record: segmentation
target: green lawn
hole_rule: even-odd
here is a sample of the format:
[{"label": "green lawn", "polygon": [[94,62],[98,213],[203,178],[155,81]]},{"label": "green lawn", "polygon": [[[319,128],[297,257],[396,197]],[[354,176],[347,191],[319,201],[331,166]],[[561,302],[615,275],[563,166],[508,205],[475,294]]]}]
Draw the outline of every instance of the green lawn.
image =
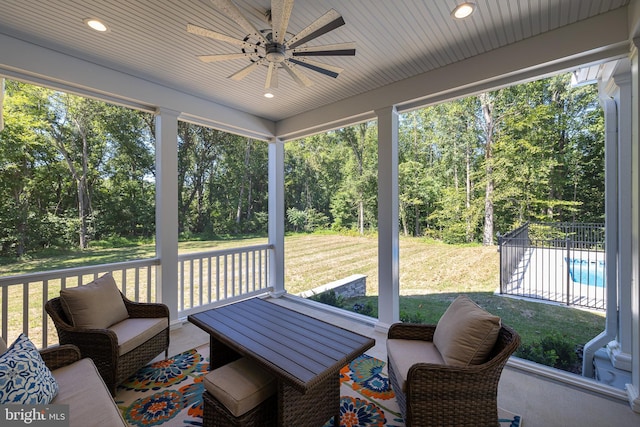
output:
[{"label": "green lawn", "polygon": [[[402,320],[424,323],[436,323],[453,299],[463,292],[488,311],[500,316],[504,323],[514,328],[522,337],[520,356],[573,371],[579,370],[579,361],[571,359],[563,368],[561,359],[553,363],[557,355],[551,354],[545,344],[540,347],[540,343],[550,339],[554,351],[562,359],[562,353],[569,352],[572,359],[576,350],[604,330],[605,321],[604,312],[591,312],[558,304],[530,301],[496,295],[499,282],[499,255],[495,246],[487,247],[476,245],[450,245],[418,238],[400,238],[400,311]],[[355,304],[370,305],[373,317],[377,316],[377,236],[364,236],[318,235],[288,235],[285,240],[285,286],[290,293],[297,293],[357,273],[367,275],[367,297],[345,300],[342,307],[353,310]]]},{"label": "green lawn", "polygon": [[[550,335],[560,336],[571,348],[584,344],[604,329],[604,313],[596,313],[554,304],[528,301],[496,295],[499,277],[499,255],[495,247],[486,247],[475,245],[449,245],[420,238],[400,238],[400,308],[402,319],[434,324],[457,294],[465,293],[481,306],[502,318],[504,322],[520,333],[525,346],[534,345]],[[354,304],[370,304],[374,317],[377,312],[377,236],[358,236],[324,233],[320,234],[292,234],[285,237],[285,287],[289,293],[295,294],[353,274],[367,275],[367,296],[345,303],[351,310]],[[3,260],[0,264],[0,275],[15,275],[30,272],[153,257],[155,253],[154,243],[128,247],[93,249],[87,251],[35,256],[23,261]],[[266,237],[234,240],[179,242],[179,253],[195,252],[266,243]]]}]

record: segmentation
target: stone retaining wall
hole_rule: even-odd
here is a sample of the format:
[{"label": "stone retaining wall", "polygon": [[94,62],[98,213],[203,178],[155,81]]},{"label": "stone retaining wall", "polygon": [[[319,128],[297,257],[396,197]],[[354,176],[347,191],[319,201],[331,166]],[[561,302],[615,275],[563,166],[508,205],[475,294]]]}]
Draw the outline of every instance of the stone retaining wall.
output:
[{"label": "stone retaining wall", "polygon": [[299,296],[306,298],[329,291],[333,291],[340,297],[348,298],[362,296],[366,296],[366,276],[361,274],[356,274],[337,280],[304,292],[300,293]]}]

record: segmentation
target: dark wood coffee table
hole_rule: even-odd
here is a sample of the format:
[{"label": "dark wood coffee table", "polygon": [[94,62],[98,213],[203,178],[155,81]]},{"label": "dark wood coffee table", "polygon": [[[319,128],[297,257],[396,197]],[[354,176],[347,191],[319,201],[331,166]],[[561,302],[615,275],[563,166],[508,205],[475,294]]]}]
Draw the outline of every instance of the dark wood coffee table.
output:
[{"label": "dark wood coffee table", "polygon": [[273,374],[278,379],[278,400],[279,426],[309,427],[322,426],[332,417],[336,417],[334,425],[340,425],[340,369],[376,344],[373,339],[316,319],[273,303],[254,298],[188,316],[189,321],[210,334],[211,362],[212,370],[242,356],[250,358]]}]

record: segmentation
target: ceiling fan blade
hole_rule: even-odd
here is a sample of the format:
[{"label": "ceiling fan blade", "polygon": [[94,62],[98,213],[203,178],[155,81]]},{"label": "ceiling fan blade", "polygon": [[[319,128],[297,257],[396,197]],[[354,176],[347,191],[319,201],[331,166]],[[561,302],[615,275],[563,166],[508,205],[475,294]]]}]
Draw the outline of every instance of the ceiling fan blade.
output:
[{"label": "ceiling fan blade", "polygon": [[241,80],[249,74],[257,69],[258,67],[266,62],[266,58],[261,58],[261,59],[248,65],[230,76],[228,77],[230,78],[237,81]]},{"label": "ceiling fan blade", "polygon": [[237,6],[230,0],[210,0],[217,9],[235,22],[250,35],[254,36],[265,43],[267,42],[261,32],[249,21],[245,17]]},{"label": "ceiling fan blade", "polygon": [[278,87],[278,80],[277,73],[278,67],[276,63],[272,62],[270,62],[268,67],[267,76],[265,84],[265,89],[276,88]]},{"label": "ceiling fan blade", "polygon": [[287,61],[282,62],[285,69],[293,79],[297,83],[302,87],[310,87],[314,83],[304,74],[298,70],[292,65]]},{"label": "ceiling fan blade", "polygon": [[289,61],[312,70],[326,75],[335,78],[339,77],[337,76],[345,69],[338,67],[310,60],[301,60],[290,58]]},{"label": "ceiling fan blade", "polygon": [[221,33],[216,32],[193,24],[187,24],[187,31],[190,33],[220,41],[240,46],[249,49],[257,49],[262,47],[251,43],[247,42],[243,40],[234,38]]},{"label": "ceiling fan blade", "polygon": [[251,55],[247,53],[235,53],[231,54],[227,54],[205,55],[198,55],[197,58],[204,62],[216,62],[221,61],[238,59],[250,57]]},{"label": "ceiling fan blade", "polygon": [[308,47],[301,47],[293,50],[292,52],[293,56],[354,56],[356,51],[356,42],[347,42],[345,43]]},{"label": "ceiling fan blade", "polygon": [[284,41],[288,25],[294,2],[294,0],[271,0],[271,7],[272,25],[273,33],[273,40],[277,43],[282,44]]},{"label": "ceiling fan blade", "polygon": [[326,33],[345,24],[345,21],[339,13],[333,9],[331,9],[324,15],[319,18],[297,34],[287,43],[287,46],[290,50],[294,48]]}]

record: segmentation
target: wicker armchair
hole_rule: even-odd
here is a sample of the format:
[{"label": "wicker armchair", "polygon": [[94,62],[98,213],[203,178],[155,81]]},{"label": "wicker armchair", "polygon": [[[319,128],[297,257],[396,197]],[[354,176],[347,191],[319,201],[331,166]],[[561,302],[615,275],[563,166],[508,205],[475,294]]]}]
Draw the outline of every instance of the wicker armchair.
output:
[{"label": "wicker armchair", "polygon": [[[92,359],[104,381],[112,395],[115,395],[116,386],[164,351],[168,357],[169,335],[169,328],[168,323],[165,329],[151,337],[142,344],[121,355],[116,333],[109,329],[86,329],[74,327],[69,320],[62,307],[60,296],[48,301],[45,305],[45,309],[56,327],[60,344],[71,344],[78,347],[83,357],[88,357]],[[130,300],[120,293],[130,318],[169,318],[169,311],[167,305],[152,303],[137,303]]]},{"label": "wicker armchair", "polygon": [[[402,380],[393,369],[392,364],[388,363],[390,380],[407,427],[449,426],[456,427],[498,426],[497,401],[498,384],[503,368],[509,357],[517,348],[520,342],[520,336],[509,327],[503,325],[500,329],[497,341],[486,363],[464,367],[459,367],[426,363],[417,363],[410,367],[405,385],[405,390],[402,389]],[[398,323],[392,325],[388,333],[388,339],[398,339],[432,341],[436,325]]]},{"label": "wicker armchair", "polygon": [[40,350],[40,354],[46,366],[52,371],[71,364],[81,359],[81,355],[79,350],[76,346],[70,345],[63,345],[59,346],[51,347]]}]

